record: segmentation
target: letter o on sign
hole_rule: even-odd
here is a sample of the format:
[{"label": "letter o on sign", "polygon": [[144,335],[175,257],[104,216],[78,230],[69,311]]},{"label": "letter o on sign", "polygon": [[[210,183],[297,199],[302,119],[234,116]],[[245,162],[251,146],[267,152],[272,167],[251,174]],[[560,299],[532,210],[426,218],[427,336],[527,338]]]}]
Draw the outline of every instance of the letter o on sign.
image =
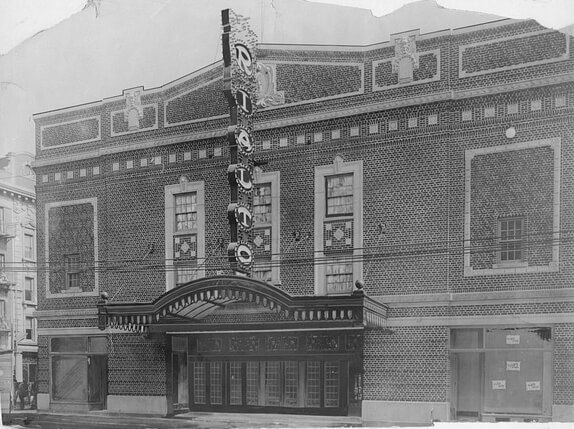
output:
[{"label": "letter o on sign", "polygon": [[235,249],[235,257],[237,262],[244,267],[248,268],[252,265],[253,261],[253,253],[250,247],[245,244],[238,244]]}]

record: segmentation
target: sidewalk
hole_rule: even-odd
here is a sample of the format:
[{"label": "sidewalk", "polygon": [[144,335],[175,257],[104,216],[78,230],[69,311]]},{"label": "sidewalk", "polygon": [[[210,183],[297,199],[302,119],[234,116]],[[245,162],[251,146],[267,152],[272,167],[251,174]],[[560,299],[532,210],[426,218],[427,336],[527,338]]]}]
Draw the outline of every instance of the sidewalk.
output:
[{"label": "sidewalk", "polygon": [[177,415],[169,418],[149,417],[110,413],[106,411],[94,411],[83,414],[66,414],[51,412],[28,410],[14,410],[11,415],[3,414],[5,426],[30,429],[73,429],[105,428],[132,429],[176,429],[183,428],[206,429],[251,428],[316,428],[339,427],[373,427],[412,426],[403,424],[376,422],[363,423],[360,417],[296,415],[284,414],[255,414],[194,412]]}]

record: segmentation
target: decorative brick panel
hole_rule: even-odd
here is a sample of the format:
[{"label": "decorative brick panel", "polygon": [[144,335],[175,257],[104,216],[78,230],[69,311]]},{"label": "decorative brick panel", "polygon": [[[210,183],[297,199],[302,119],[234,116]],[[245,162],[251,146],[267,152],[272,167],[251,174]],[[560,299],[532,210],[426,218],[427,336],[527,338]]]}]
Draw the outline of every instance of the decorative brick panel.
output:
[{"label": "decorative brick panel", "polygon": [[553,366],[553,403],[559,405],[568,405],[572,406],[574,403],[574,324],[558,324],[553,327],[554,343]]},{"label": "decorative brick panel", "polygon": [[[284,91],[286,104],[310,100],[315,100],[344,95],[356,94],[363,91],[363,64],[334,64],[280,63],[276,65],[277,91]],[[300,84],[305,81],[305,85]]]},{"label": "decorative brick panel", "polygon": [[65,256],[71,254],[78,254],[79,262],[78,266],[79,276],[79,292],[93,292],[95,288],[95,243],[94,236],[96,232],[94,227],[95,221],[94,207],[92,203],[83,203],[50,208],[48,215],[49,251],[50,264],[49,269],[49,293],[57,294],[68,289]]},{"label": "decorative brick panel", "polygon": [[108,395],[154,396],[164,396],[168,393],[166,383],[167,377],[167,359],[166,346],[158,340],[143,339],[140,335],[120,334],[110,334],[109,338],[108,347],[109,356],[108,361]]},{"label": "decorative brick panel", "polygon": [[496,153],[474,156],[471,166],[472,183],[471,188],[471,256],[470,265],[475,269],[491,269],[496,262],[498,245],[498,218],[523,217],[524,258],[530,266],[548,265],[552,260],[554,173],[554,150],[549,146]]},{"label": "decorative brick panel", "polygon": [[449,334],[448,328],[437,326],[423,328],[415,327],[393,328],[393,334],[384,333],[374,330],[365,332],[363,354],[364,376],[364,400],[408,401],[439,402],[447,401],[450,379],[448,340]]},{"label": "decorative brick panel", "polygon": [[216,80],[204,86],[190,91],[167,101],[165,111],[165,120],[166,126],[171,126],[201,119],[227,115],[228,113],[227,101],[223,93],[223,84],[222,80]]},{"label": "decorative brick panel", "polygon": [[41,136],[41,147],[46,148],[88,142],[100,139],[100,117],[94,117],[87,119],[81,120],[55,125],[42,127]]},{"label": "decorative brick panel", "polygon": [[522,37],[514,37],[501,41],[486,42],[479,44],[461,46],[461,76],[466,76],[488,71],[492,71],[551,60],[558,60],[568,58],[569,54],[569,43],[568,36],[559,32],[544,32],[539,34]]}]

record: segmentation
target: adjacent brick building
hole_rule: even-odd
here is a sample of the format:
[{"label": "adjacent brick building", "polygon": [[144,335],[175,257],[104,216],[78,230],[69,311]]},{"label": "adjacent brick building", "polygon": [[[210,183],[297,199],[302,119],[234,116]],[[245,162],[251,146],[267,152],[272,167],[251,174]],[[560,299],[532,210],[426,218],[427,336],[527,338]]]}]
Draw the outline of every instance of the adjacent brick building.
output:
[{"label": "adjacent brick building", "polygon": [[363,47],[258,44],[259,90],[255,122],[253,247],[256,259],[251,278],[232,274],[228,261],[229,150],[227,136],[229,106],[223,92],[223,66],[220,61],[157,89],[136,88],[102,101],[36,115],[38,259],[48,269],[39,271],[39,335],[38,408],[58,410],[105,408],[111,411],[162,414],[193,410],[360,414],[365,421],[498,420],[574,420],[574,384],[573,193],[574,67],[571,37],[530,21],[502,20],[469,27],[424,34],[411,30],[393,35],[390,41]]}]

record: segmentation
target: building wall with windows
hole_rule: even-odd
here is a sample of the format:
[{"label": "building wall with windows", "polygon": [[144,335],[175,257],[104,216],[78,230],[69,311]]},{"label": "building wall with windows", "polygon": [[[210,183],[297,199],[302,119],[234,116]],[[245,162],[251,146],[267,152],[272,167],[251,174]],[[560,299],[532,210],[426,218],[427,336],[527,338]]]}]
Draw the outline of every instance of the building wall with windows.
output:
[{"label": "building wall with windows", "polygon": [[0,367],[1,371],[0,382],[0,391],[3,409],[8,408],[17,383],[36,383],[37,347],[37,334],[35,312],[37,304],[36,290],[37,284],[36,243],[35,177],[31,167],[34,157],[28,153],[17,153],[9,152],[0,159]]},{"label": "building wall with windows", "polygon": [[[386,330],[365,329],[355,392],[364,421],[427,422],[434,420],[574,420],[572,322],[574,311],[572,227],[574,197],[571,190],[574,93],[571,38],[530,21],[501,20],[470,27],[427,34],[410,31],[393,35],[390,41],[367,47],[289,46],[259,45],[258,60],[268,66],[275,103],[261,104],[255,119],[256,152],[253,247],[256,256],[253,276],[293,296],[350,296],[360,284],[368,296],[388,306]],[[146,338],[114,329],[98,330],[96,305],[103,291],[111,302],[148,303],[190,281],[229,274],[227,102],[222,92],[223,67],[219,62],[155,90],[140,90],[140,123],[123,115],[130,106],[124,95],[85,105],[36,115],[37,139],[38,258],[48,268],[39,272],[39,409],[101,408],[161,414],[172,412],[173,370],[181,361],[165,357],[181,351],[168,335]],[[81,386],[98,394],[80,401],[67,401],[66,384],[57,355],[73,349],[78,335],[89,337],[78,349]],[[234,312],[232,306],[205,318],[203,323],[262,321],[269,315],[261,311]],[[177,392],[177,406],[194,408],[185,390]],[[90,353],[106,355],[97,367],[85,364]],[[97,373],[107,385],[87,388]]]}]

